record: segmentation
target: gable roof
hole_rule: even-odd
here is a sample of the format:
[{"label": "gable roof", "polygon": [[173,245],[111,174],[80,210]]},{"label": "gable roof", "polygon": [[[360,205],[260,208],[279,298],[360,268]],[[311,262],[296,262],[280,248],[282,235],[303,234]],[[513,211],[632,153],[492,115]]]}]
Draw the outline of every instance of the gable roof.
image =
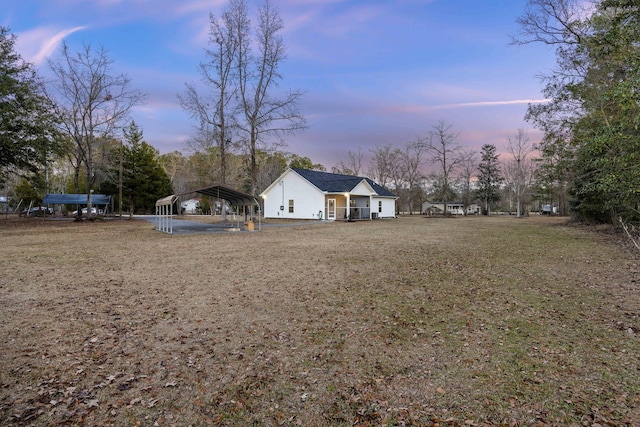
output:
[{"label": "gable roof", "polygon": [[396,195],[385,189],[370,179],[365,177],[346,175],[317,171],[295,168],[290,168],[295,172],[315,186],[321,191],[331,193],[343,193],[352,191],[358,184],[364,180],[373,188],[377,195],[384,197],[396,197]]}]

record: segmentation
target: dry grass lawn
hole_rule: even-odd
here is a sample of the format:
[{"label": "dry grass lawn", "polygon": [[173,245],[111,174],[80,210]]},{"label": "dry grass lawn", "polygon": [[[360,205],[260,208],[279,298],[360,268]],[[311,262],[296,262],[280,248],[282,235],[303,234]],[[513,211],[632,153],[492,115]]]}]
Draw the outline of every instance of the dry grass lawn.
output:
[{"label": "dry grass lawn", "polygon": [[619,236],[566,225],[566,219],[531,217],[433,219],[411,217],[369,222],[267,227],[262,232],[171,236],[153,230],[151,223],[135,220],[84,223],[0,218],[0,352],[0,425],[202,426],[207,425],[363,426],[396,425],[640,425],[640,329],[639,256]]}]

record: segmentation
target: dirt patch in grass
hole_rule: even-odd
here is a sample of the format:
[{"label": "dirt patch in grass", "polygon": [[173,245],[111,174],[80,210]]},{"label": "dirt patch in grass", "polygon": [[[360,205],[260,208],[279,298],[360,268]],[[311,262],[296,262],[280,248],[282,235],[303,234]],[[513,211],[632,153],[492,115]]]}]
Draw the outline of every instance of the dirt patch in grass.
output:
[{"label": "dirt patch in grass", "polygon": [[637,253],[608,236],[568,226],[559,218],[483,218],[430,219],[413,217],[391,220],[292,227],[266,227],[258,233],[171,236],[155,231],[147,221],[74,222],[0,219],[0,243],[2,247],[0,291],[0,425],[85,425],[429,425],[590,424],[640,425],[640,372],[638,368],[640,324],[639,267]]}]

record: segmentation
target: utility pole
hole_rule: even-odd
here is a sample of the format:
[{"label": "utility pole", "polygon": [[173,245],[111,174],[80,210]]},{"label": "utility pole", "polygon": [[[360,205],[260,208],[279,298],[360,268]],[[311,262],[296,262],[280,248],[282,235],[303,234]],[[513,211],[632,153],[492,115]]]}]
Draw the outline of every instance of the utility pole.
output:
[{"label": "utility pole", "polygon": [[520,161],[520,157],[517,158],[516,184],[517,188],[516,187],[517,195],[517,218],[521,218],[521,200],[520,202],[521,194],[520,196],[521,188],[521,178]]},{"label": "utility pole", "polygon": [[118,201],[119,207],[119,219],[122,219],[122,212],[123,182],[123,143],[121,139],[120,144],[120,151],[119,174],[119,203]]}]

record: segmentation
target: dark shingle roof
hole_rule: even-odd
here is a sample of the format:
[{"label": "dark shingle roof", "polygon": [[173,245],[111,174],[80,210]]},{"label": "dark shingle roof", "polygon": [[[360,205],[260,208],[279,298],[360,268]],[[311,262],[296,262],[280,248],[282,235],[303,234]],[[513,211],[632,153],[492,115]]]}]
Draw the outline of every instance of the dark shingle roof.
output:
[{"label": "dark shingle roof", "polygon": [[396,197],[395,195],[381,186],[374,182],[369,178],[347,175],[293,168],[291,169],[322,191],[332,193],[340,193],[349,192],[364,179],[369,184],[379,196],[390,197]]}]

